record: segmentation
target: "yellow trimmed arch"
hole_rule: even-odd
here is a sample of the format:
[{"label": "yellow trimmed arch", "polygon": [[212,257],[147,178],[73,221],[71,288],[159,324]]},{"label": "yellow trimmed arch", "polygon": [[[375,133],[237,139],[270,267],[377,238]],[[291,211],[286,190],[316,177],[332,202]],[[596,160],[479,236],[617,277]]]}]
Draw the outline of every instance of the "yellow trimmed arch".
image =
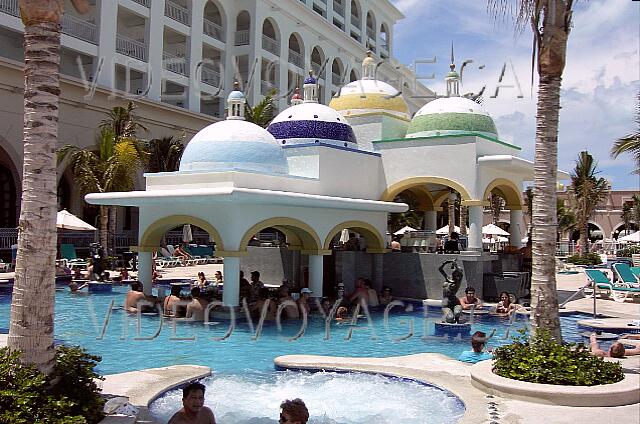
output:
[{"label": "yellow trimmed arch", "polygon": [[459,183],[447,178],[431,176],[423,176],[421,177],[414,177],[408,178],[393,184],[386,189],[381,196],[381,201],[393,201],[396,196],[403,191],[410,189],[417,186],[421,186],[427,184],[437,184],[446,186],[457,191],[461,196],[463,200],[470,200],[472,199],[467,189]]},{"label": "yellow trimmed arch", "polygon": [[246,253],[248,244],[252,237],[261,230],[271,227],[276,229],[284,233],[291,248],[299,250],[318,251],[321,249],[321,242],[315,230],[307,224],[297,219],[286,217],[275,217],[259,222],[246,231],[242,239],[238,250]]},{"label": "yellow trimmed arch", "polygon": [[414,195],[418,201],[418,210],[423,211],[434,210],[434,200],[431,194],[428,189],[424,186],[415,186],[407,190]]},{"label": "yellow trimmed arch", "polygon": [[383,251],[385,248],[385,240],[383,235],[371,224],[361,221],[347,221],[337,225],[331,229],[325,239],[324,248],[326,250],[330,249],[330,244],[333,238],[344,229],[351,229],[363,235],[367,242],[367,250],[378,251]]},{"label": "yellow trimmed arch", "polygon": [[522,210],[522,205],[521,190],[510,180],[502,178],[496,178],[486,188],[483,196],[483,200],[489,199],[491,192],[495,192],[502,197],[506,202],[505,208],[511,210]]},{"label": "yellow trimmed arch", "polygon": [[224,251],[223,241],[217,230],[208,222],[202,219],[187,215],[173,215],[159,219],[148,226],[139,242],[139,246],[150,247],[159,247],[161,239],[166,232],[172,229],[185,224],[192,224],[208,232],[216,244],[216,250]]}]

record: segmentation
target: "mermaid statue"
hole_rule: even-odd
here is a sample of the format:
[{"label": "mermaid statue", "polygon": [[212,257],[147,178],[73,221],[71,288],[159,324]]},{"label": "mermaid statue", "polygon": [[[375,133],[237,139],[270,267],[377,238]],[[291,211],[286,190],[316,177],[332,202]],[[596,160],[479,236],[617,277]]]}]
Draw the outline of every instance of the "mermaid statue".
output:
[{"label": "mermaid statue", "polygon": [[[462,307],[458,298],[457,293],[461,285],[463,276],[462,270],[458,265],[456,260],[446,260],[438,269],[445,279],[443,286],[442,308],[443,318],[443,322],[451,324],[456,324],[461,323],[460,318],[462,311]],[[445,270],[446,264],[451,264],[452,272],[450,277]]]}]

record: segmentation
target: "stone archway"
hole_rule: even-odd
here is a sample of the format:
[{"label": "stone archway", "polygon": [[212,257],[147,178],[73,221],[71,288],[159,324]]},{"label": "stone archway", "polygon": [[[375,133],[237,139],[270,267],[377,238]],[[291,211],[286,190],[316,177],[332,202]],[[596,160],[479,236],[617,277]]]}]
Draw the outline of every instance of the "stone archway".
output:
[{"label": "stone archway", "polygon": [[325,238],[324,245],[323,244],[325,250],[329,250],[331,247],[331,241],[344,229],[351,229],[363,235],[367,242],[367,252],[372,253],[384,253],[386,245],[384,237],[379,231],[379,230],[372,225],[362,221],[346,221],[335,226],[330,230]]},{"label": "stone archway", "polygon": [[486,188],[483,195],[483,200],[488,199],[491,193],[496,193],[506,201],[505,208],[511,210],[522,210],[523,200],[522,202],[521,192],[516,185],[516,184],[509,180],[502,178],[496,178]]},{"label": "stone archway", "polygon": [[216,252],[224,252],[224,244],[222,239],[215,227],[203,219],[187,215],[172,215],[157,220],[145,228],[143,235],[140,237],[138,249],[144,251],[149,251],[158,250],[163,235],[168,231],[179,226],[186,224],[192,224],[206,231],[216,244]]}]

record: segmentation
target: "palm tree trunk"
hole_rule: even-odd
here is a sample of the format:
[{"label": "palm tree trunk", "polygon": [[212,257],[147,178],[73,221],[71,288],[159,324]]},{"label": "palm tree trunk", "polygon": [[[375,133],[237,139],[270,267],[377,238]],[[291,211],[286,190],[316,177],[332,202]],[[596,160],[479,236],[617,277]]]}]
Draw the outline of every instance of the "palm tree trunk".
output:
[{"label": "palm tree trunk", "polygon": [[109,231],[108,233],[109,213],[109,206],[100,205],[99,209],[100,217],[100,242],[102,246],[103,252],[103,256],[104,258],[108,257],[108,239]]},{"label": "palm tree trunk", "polygon": [[109,216],[108,220],[109,228],[109,235],[108,239],[109,245],[107,249],[109,255],[113,256],[115,248],[115,238],[117,219],[117,206],[109,206]]},{"label": "palm tree trunk", "polygon": [[455,204],[454,200],[451,199],[451,195],[448,201],[448,229],[449,237],[454,231],[455,233]]},{"label": "palm tree trunk", "polygon": [[56,21],[36,20],[25,20],[24,40],[25,60],[24,127],[24,158],[22,186],[23,190],[20,216],[15,278],[12,300],[8,345],[11,350],[21,350],[22,361],[33,364],[41,371],[48,374],[52,371],[55,350],[53,345],[54,329],[56,229],[57,192],[56,187],[56,161],[55,152],[58,130],[60,25]]},{"label": "palm tree trunk", "polygon": [[467,222],[468,210],[467,206],[462,206],[461,204],[460,209],[460,234],[464,236],[468,235],[467,234]]},{"label": "palm tree trunk", "polygon": [[531,307],[532,305],[531,323],[534,330],[547,330],[554,339],[562,341],[558,309],[555,268],[557,219],[556,189],[557,173],[557,137],[561,78],[541,76],[539,86],[537,108],[536,137],[534,169],[534,189],[532,221],[533,225]]},{"label": "palm tree trunk", "polygon": [[588,225],[589,225],[587,220],[583,220],[585,221],[581,223],[580,234],[580,235],[581,256],[584,256],[589,253],[589,248],[588,229]]}]

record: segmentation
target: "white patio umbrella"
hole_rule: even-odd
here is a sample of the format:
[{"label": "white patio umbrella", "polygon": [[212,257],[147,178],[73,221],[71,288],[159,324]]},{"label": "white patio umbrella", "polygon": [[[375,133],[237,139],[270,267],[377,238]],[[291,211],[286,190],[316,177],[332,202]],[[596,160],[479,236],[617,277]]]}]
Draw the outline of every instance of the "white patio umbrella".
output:
[{"label": "white patio umbrella", "polygon": [[79,218],[69,212],[65,209],[57,213],[56,223],[56,227],[62,229],[82,231],[95,231],[96,228]]},{"label": "white patio umbrella", "polygon": [[182,241],[186,243],[191,242],[193,239],[192,231],[191,226],[190,224],[185,224],[183,227],[183,232]]},{"label": "white patio umbrella", "polygon": [[618,241],[629,242],[640,242],[640,231],[637,231],[635,232],[620,238],[618,238]]},{"label": "white patio umbrella", "polygon": [[509,236],[510,234],[494,224],[489,224],[483,227],[482,228],[482,234],[487,235],[505,236]]},{"label": "white patio umbrella", "polygon": [[395,234],[393,235],[402,235],[406,233],[407,232],[417,231],[416,229],[409,226],[406,226],[397,231],[393,233]]},{"label": "white patio umbrella", "polygon": [[[437,230],[436,231],[436,235],[448,235],[449,231],[449,226],[447,225]],[[454,226],[454,232],[458,233],[459,235],[460,231],[460,227],[458,226]]]}]

